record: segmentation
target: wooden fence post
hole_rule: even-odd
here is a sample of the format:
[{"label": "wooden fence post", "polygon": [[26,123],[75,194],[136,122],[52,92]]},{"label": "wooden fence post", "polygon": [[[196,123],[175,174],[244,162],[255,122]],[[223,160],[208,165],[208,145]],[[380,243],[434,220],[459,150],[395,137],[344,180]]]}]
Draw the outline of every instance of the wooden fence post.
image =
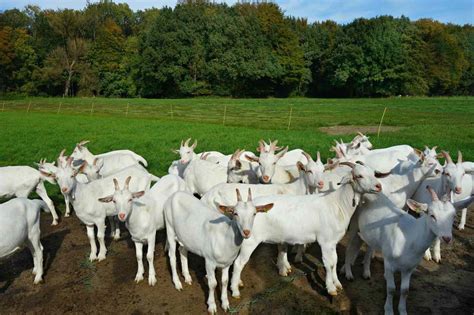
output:
[{"label": "wooden fence post", "polygon": [[173,106],[171,103],[170,107],[171,111],[171,118],[173,121],[174,116],[173,111]]},{"label": "wooden fence post", "polygon": [[227,105],[225,105],[224,109],[223,124],[224,125],[225,125],[226,119]]},{"label": "wooden fence post", "polygon": [[287,130],[290,130],[291,123],[292,117],[292,106],[290,106],[290,110],[288,124]]},{"label": "wooden fence post", "polygon": [[128,117],[129,109],[129,103],[127,103],[126,113],[126,117]]},{"label": "wooden fence post", "polygon": [[377,133],[377,137],[378,139],[381,131],[381,129],[382,124],[387,108],[388,107],[385,107],[385,108],[382,115],[378,129]]},{"label": "wooden fence post", "polygon": [[94,107],[94,103],[92,102],[91,108],[90,115],[93,115]]},{"label": "wooden fence post", "polygon": [[58,108],[57,114],[59,114],[61,109],[62,102],[60,102]]},{"label": "wooden fence post", "polygon": [[28,105],[27,112],[28,113],[29,113],[31,105],[31,100]]}]

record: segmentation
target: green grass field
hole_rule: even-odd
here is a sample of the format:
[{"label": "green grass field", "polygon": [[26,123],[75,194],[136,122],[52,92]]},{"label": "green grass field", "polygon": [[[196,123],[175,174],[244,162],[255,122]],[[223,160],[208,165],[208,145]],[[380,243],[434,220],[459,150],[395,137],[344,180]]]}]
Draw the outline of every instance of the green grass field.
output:
[{"label": "green grass field", "polygon": [[[338,99],[217,99],[162,99],[48,98],[9,99],[0,100],[0,128],[2,136],[0,140],[0,166],[13,165],[31,165],[42,158],[55,159],[61,149],[66,147],[69,154],[77,141],[84,139],[91,140],[90,151],[98,153],[115,149],[132,149],[149,160],[150,171],[160,176],[165,174],[170,163],[177,156],[170,151],[179,147],[180,140],[190,137],[199,139],[197,151],[212,150],[231,153],[237,148],[255,150],[259,139],[278,139],[280,144],[303,149],[315,155],[316,150],[320,150],[324,159],[334,155],[328,151],[335,138],[347,141],[353,137],[354,133],[339,136],[329,135],[319,130],[320,127],[348,125],[377,126],[385,107],[388,107],[382,125],[403,127],[396,132],[382,132],[379,139],[375,134],[370,134],[371,140],[376,148],[399,144],[408,144],[420,148],[425,145],[436,145],[454,154],[460,148],[466,160],[474,160],[474,98],[464,97],[447,98]],[[291,122],[288,130],[290,110]]]}]

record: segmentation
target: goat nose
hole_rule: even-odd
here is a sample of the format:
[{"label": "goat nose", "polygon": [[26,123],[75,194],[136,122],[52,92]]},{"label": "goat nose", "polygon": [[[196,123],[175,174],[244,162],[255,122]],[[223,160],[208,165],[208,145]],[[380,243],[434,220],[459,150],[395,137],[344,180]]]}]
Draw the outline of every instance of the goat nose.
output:
[{"label": "goat nose", "polygon": [[449,244],[452,238],[448,236],[443,236],[442,238],[445,242]]},{"label": "goat nose", "polygon": [[267,175],[263,176],[263,181],[267,183],[268,183],[270,179],[269,176],[265,176]]},{"label": "goat nose", "polygon": [[244,237],[247,238],[250,236],[250,230],[246,230],[248,229],[244,230],[243,231]]},{"label": "goat nose", "polygon": [[318,186],[320,189],[324,187],[324,180],[323,182],[322,180],[318,182]]},{"label": "goat nose", "polygon": [[382,185],[379,183],[375,185],[376,189],[378,192],[382,191]]},{"label": "goat nose", "polygon": [[125,218],[125,213],[119,213],[118,215],[119,219],[123,221]]},{"label": "goat nose", "polygon": [[68,188],[67,187],[63,187],[61,190],[62,192],[67,193],[68,192]]},{"label": "goat nose", "polygon": [[462,190],[462,188],[458,186],[456,186],[455,189],[455,193],[457,194],[461,194]]}]

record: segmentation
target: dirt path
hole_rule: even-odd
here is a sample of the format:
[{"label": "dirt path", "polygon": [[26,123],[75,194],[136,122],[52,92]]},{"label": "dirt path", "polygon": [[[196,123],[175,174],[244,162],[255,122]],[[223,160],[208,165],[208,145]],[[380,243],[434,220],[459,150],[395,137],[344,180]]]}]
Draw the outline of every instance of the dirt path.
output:
[{"label": "dirt path", "polygon": [[[205,272],[203,260],[196,256],[190,257],[190,268],[194,283],[180,292],[176,291],[172,284],[167,260],[163,253],[164,233],[159,233],[155,262],[158,279],[156,287],[149,287],[146,282],[135,284],[136,261],[134,248],[125,229],[121,241],[108,241],[109,254],[103,263],[88,263],[89,246],[84,226],[80,224],[77,218],[64,218],[58,227],[50,227],[50,216],[42,213],[43,241],[45,257],[45,283],[34,287],[31,273],[32,263],[29,252],[24,250],[7,261],[0,263],[0,313],[75,313],[79,312],[94,313],[102,312],[133,313],[197,314],[206,312],[206,296]],[[321,256],[318,246],[313,246],[308,250],[304,263],[297,265],[293,274],[286,278],[278,276],[275,265],[276,246],[264,245],[258,248],[242,275],[246,286],[241,290],[242,300],[230,299],[232,311],[244,314],[261,313],[269,314],[310,313],[316,314],[341,313],[382,314],[385,295],[385,282],[383,278],[383,261],[377,257],[372,265],[372,280],[362,280],[362,267],[358,263],[354,269],[355,281],[349,282],[341,275],[341,281],[345,289],[343,294],[333,299],[324,292],[324,271],[321,264]],[[474,314],[474,213],[471,209],[465,231],[454,231],[454,244],[442,246],[443,261],[440,265],[430,262],[423,262],[412,277],[410,296],[408,300],[408,312],[412,314]],[[338,248],[339,262],[344,260],[345,238]]]}]

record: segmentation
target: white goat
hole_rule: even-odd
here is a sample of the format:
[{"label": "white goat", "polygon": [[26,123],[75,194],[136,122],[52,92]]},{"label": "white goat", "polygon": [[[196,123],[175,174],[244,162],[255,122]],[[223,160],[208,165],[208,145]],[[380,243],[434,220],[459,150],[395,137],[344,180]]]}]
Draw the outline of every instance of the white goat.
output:
[{"label": "white goat", "polygon": [[245,161],[241,160],[241,157],[244,153],[249,154],[244,150],[237,149],[237,150],[231,157],[228,163],[227,174],[227,183],[234,183],[257,184],[259,183],[257,172],[258,164],[254,162]]},{"label": "white goat", "polygon": [[[421,187],[425,187],[428,185],[433,188],[438,195],[444,195],[449,188],[455,194],[452,194],[452,201],[456,202],[464,199],[470,196],[473,192],[473,184],[472,175],[466,174],[462,162],[462,156],[461,152],[458,152],[458,163],[455,164],[448,152],[442,151],[442,153],[446,161],[444,168],[443,173],[433,178],[428,178],[422,183]],[[435,259],[433,260],[440,263],[441,257],[440,244],[439,240],[435,240],[433,252],[433,256],[432,257],[429,247],[425,254],[425,259],[428,260]],[[421,202],[428,203],[431,197],[429,193],[422,189],[418,189],[412,198]],[[461,221],[458,226],[459,230],[464,228],[466,217],[466,209],[462,209]]]},{"label": "white goat", "polygon": [[[421,217],[417,219],[397,207],[384,196],[367,196],[368,207],[360,212],[357,221],[360,232],[360,236],[371,248],[382,252],[384,260],[384,273],[387,284],[387,295],[385,305],[385,314],[393,314],[393,296],[396,288],[394,280],[394,273],[400,271],[401,275],[400,299],[398,307],[399,314],[406,314],[406,305],[411,275],[421,260],[425,251],[436,238],[441,238],[448,243],[452,240],[452,226],[455,213],[455,209],[447,197],[440,202],[435,191],[428,186],[431,197],[430,205],[410,200],[406,203],[412,210],[423,213]],[[370,277],[370,258],[372,254],[369,250],[364,261],[364,275]],[[352,255],[357,255],[357,252],[352,252],[346,259],[352,260]]]},{"label": "white goat", "polygon": [[[74,160],[78,160],[82,167],[82,172],[88,177],[89,181],[109,176],[127,167],[140,164],[140,163],[147,167],[147,162],[144,158],[130,150],[119,150],[107,152],[102,154],[94,155],[83,145],[89,142],[87,141],[82,141],[77,144],[71,156]],[[86,164],[83,164],[84,160]]]},{"label": "white goat", "polygon": [[184,180],[186,184],[190,191],[194,194],[203,195],[216,185],[227,182],[227,167],[223,165],[214,163],[206,160],[205,161],[206,155],[202,155],[200,159],[195,159],[190,162],[184,173]]},{"label": "white goat", "polygon": [[[283,166],[277,163],[288,152],[288,146],[279,152],[275,153],[280,148],[276,146],[278,141],[270,142],[269,146],[263,140],[259,140],[259,148],[257,149],[260,153],[260,157],[253,157],[248,155],[244,156],[250,161],[259,163],[259,169],[261,176],[262,183],[269,184],[267,183],[282,184],[293,181],[298,174],[295,164],[288,166]],[[306,159],[301,153],[301,157],[306,161],[302,164],[308,164]]]},{"label": "white goat", "polygon": [[[244,241],[239,255],[234,264],[231,286],[233,297],[240,297],[239,287],[241,271],[255,249],[261,242],[280,244],[286,243],[291,244],[307,244],[318,241],[322,249],[323,261],[326,271],[326,288],[330,295],[337,295],[337,288],[343,288],[337,277],[336,265],[337,261],[336,245],[345,234],[350,219],[360,201],[362,194],[367,193],[379,193],[382,189],[380,182],[376,179],[374,171],[365,166],[348,162],[341,163],[350,167],[351,169],[341,182],[342,187],[332,193],[300,196],[288,196],[284,195],[261,197],[254,201],[258,203],[274,203],[274,209],[266,216],[256,216],[252,236]],[[280,251],[277,263],[281,274],[286,274],[291,268],[285,259],[286,253]]]},{"label": "white goat", "polygon": [[14,197],[28,197],[31,193],[34,190],[43,201],[45,201],[48,206],[53,218],[52,225],[58,225],[58,216],[53,203],[48,195],[43,181],[47,181],[52,184],[55,184],[55,180],[40,170],[37,170],[28,166],[7,166],[5,167],[0,167],[0,197],[5,198]]},{"label": "white goat", "polygon": [[168,175],[163,177],[147,192],[141,191],[132,193],[129,188],[129,184],[131,177],[126,178],[123,189],[120,189],[118,182],[115,178],[113,179],[115,190],[114,194],[106,197],[100,198],[99,201],[108,203],[113,201],[120,221],[125,223],[135,244],[138,267],[137,273],[135,279],[137,283],[143,280],[144,271],[143,260],[143,245],[148,244],[147,258],[149,266],[149,273],[148,282],[150,286],[154,286],[157,280],[154,265],[153,265],[156,234],[157,231],[163,229],[165,226],[163,206],[165,202],[174,192],[187,190],[184,182],[180,177],[173,175]]},{"label": "white goat", "polygon": [[306,157],[307,161],[306,168],[306,174],[305,172],[307,182],[309,187],[309,192],[314,193],[323,189],[324,187],[324,171],[330,168],[325,167],[321,160],[320,153],[318,150],[317,154],[317,158],[315,162],[312,158],[311,155],[303,151],[302,154]]},{"label": "white goat", "polygon": [[343,151],[341,146],[331,148],[336,152],[336,160],[341,162],[342,161],[348,161],[350,162],[361,161],[370,167],[384,173],[388,172],[392,169],[398,164],[400,160],[407,160],[409,156],[413,154],[415,151],[411,146],[407,145],[396,145],[398,146],[387,147],[389,148],[377,149],[371,150],[364,154],[358,155],[350,155],[347,151]]},{"label": "white goat", "polygon": [[49,209],[44,201],[38,200],[30,200],[26,198],[15,198],[0,205],[0,229],[2,232],[2,236],[0,239],[0,259],[3,259],[16,251],[22,246],[26,244],[30,250],[33,257],[34,266],[33,273],[35,275],[34,282],[36,285],[42,281],[43,271],[43,248],[40,241],[40,212],[41,208],[48,212]]},{"label": "white goat", "polygon": [[229,302],[227,296],[228,272],[230,266],[238,254],[244,239],[251,236],[253,223],[257,213],[269,211],[273,205],[267,204],[256,207],[252,201],[251,193],[249,191],[247,202],[243,202],[238,189],[237,191],[237,203],[234,207],[220,206],[222,214],[209,208],[190,194],[185,192],[178,192],[169,198],[164,207],[166,224],[167,238],[169,246],[168,252],[172,273],[173,282],[176,289],[181,291],[182,287],[176,268],[176,242],[181,245],[179,249],[183,276],[187,284],[191,284],[192,280],[188,270],[187,255],[188,251],[205,258],[206,272],[209,289],[208,306],[208,312],[212,314],[217,312],[214,294],[217,283],[215,272],[215,268],[222,268],[222,285],[221,294],[222,308],[227,311],[229,307]]},{"label": "white goat", "polygon": [[[298,168],[300,172],[300,175],[298,179],[291,183],[285,184],[269,184],[265,185],[259,184],[224,183],[215,186],[202,196],[201,201],[208,205],[210,207],[218,210],[219,205],[226,204],[232,204],[235,197],[235,189],[245,192],[249,189],[252,189],[252,194],[255,198],[272,195],[304,195],[309,193],[309,188],[306,175],[307,171],[304,165],[300,162],[298,162]],[[243,193],[243,198],[248,197]]]},{"label": "white goat", "polygon": [[[43,176],[50,178],[50,180],[55,181],[59,173],[66,167],[67,163],[67,156],[64,155],[65,150],[62,150],[57,160],[58,167],[54,163],[48,162],[44,159],[38,163],[38,167],[41,172]],[[71,203],[71,197],[70,193],[65,193],[61,191],[65,201],[66,210],[64,216],[69,218],[71,211],[70,205]],[[86,183],[89,181],[86,175],[79,173],[81,174],[77,174],[76,179],[81,183]]]},{"label": "white goat", "polygon": [[[67,165],[57,177],[61,190],[65,193],[70,193],[72,197],[72,204],[75,210],[77,216],[86,226],[91,248],[91,252],[89,257],[90,261],[98,260],[100,261],[105,259],[107,250],[105,244],[104,238],[105,234],[105,218],[111,216],[117,216],[116,208],[111,204],[102,203],[97,200],[102,197],[113,194],[113,178],[123,181],[130,175],[133,179],[130,186],[133,191],[149,190],[151,180],[157,182],[158,178],[150,174],[141,166],[137,165],[129,167],[115,174],[111,177],[100,179],[84,184],[77,181],[76,176],[79,170],[74,169],[71,165],[71,158],[69,158]],[[97,248],[95,238],[94,226],[97,226],[97,235],[100,246],[99,253],[97,257]]]}]

